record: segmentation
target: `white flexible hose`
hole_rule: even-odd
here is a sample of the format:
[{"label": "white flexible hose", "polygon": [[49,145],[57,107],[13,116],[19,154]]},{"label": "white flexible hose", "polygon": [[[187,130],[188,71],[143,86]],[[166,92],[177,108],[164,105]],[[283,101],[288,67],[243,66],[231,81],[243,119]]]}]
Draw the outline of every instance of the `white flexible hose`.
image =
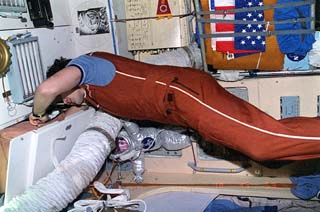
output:
[{"label": "white flexible hose", "polygon": [[93,179],[101,168],[106,158],[110,153],[111,149],[109,139],[101,132],[93,129],[102,129],[103,132],[107,132],[114,140],[121,128],[121,121],[107,114],[99,112],[96,112],[87,129],[80,135],[68,156],[60,163],[56,169],[45,177],[41,179],[34,185],[28,188],[25,193],[11,200],[4,206],[0,208],[0,212],[38,212],[59,211],[66,207],[68,203],[72,202]]}]

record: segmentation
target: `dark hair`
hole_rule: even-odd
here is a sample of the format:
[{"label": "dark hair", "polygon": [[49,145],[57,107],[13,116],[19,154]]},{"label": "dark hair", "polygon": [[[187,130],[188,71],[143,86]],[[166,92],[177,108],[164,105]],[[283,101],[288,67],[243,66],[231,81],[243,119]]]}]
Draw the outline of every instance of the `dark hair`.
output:
[{"label": "dark hair", "polygon": [[72,59],[68,59],[61,57],[59,59],[55,59],[54,63],[48,68],[46,76],[48,78],[50,77],[62,69],[66,67],[66,66],[71,60]]}]

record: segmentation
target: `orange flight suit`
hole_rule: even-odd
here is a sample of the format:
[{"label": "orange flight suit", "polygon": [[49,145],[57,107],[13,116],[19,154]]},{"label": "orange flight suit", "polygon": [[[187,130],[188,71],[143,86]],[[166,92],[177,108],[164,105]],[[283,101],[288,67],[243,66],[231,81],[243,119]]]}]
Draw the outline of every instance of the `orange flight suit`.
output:
[{"label": "orange flight suit", "polygon": [[218,84],[212,76],[205,72],[189,68],[166,66],[159,66],[143,63],[107,53],[101,52],[94,52],[93,56],[104,58],[112,62],[116,68],[116,75],[110,84],[105,86],[83,85],[87,92],[86,100],[94,106],[108,113],[124,118],[142,120],[149,120],[167,124],[172,124],[191,128],[199,132],[207,141],[221,144],[241,152],[255,160],[261,161],[268,160],[300,160],[320,157],[320,118],[292,118],[277,120],[243,100],[231,94]]}]

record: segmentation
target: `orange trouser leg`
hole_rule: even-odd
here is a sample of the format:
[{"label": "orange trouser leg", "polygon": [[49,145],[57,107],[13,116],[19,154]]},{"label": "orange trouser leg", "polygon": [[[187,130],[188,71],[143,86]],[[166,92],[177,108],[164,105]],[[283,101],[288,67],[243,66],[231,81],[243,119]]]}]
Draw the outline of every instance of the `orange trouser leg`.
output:
[{"label": "orange trouser leg", "polygon": [[[223,88],[211,77],[204,77],[200,85],[196,82],[188,85],[195,90],[201,90],[202,94],[198,96],[189,92],[178,85],[171,87],[171,92],[174,92],[175,98],[175,104],[181,120],[189,120],[188,125],[197,131],[209,141],[219,143],[244,153],[253,159],[261,161],[266,160],[298,160],[316,158],[320,157],[320,118],[295,118],[278,121],[252,105],[230,94]],[[195,77],[191,72],[189,77]]]}]

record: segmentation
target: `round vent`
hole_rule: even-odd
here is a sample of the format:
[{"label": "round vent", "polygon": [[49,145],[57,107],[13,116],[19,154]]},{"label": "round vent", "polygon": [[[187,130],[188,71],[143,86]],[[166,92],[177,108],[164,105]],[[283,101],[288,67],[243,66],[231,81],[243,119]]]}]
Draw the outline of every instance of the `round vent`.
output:
[{"label": "round vent", "polygon": [[9,51],[9,47],[6,43],[6,41],[0,38],[0,77],[3,77],[6,73],[8,70],[11,63],[11,55]]}]

